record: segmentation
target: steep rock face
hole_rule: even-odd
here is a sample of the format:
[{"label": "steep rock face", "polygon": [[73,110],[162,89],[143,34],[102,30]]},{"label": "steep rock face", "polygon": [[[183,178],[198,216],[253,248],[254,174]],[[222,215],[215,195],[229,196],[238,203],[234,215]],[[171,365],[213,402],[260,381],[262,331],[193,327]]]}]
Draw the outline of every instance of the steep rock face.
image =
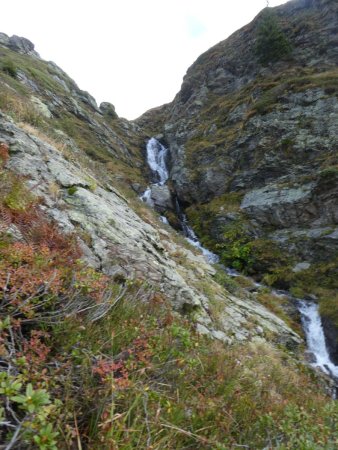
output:
[{"label": "steep rock face", "polygon": [[[187,72],[180,91],[171,104],[145,114],[137,121],[159,133],[170,148],[172,165],[170,176],[179,199],[187,208],[188,216],[203,242],[221,252],[225,247],[226,263],[246,245],[245,249],[235,263],[258,275],[268,274],[268,281],[284,287],[296,286],[298,295],[314,292],[327,303],[334,302],[337,285],[338,224],[338,70],[338,3],[333,0],[293,0],[272,10],[282,31],[292,46],[291,54],[263,66],[256,55],[256,42],[264,11],[250,23],[200,56]],[[338,318],[331,313],[326,323],[338,323]],[[229,247],[232,243],[234,249],[229,258]],[[332,325],[326,332],[333,336]],[[335,341],[331,347],[338,347]]]},{"label": "steep rock face", "polygon": [[[181,88],[171,105],[165,105],[162,112],[165,116],[163,129],[164,138],[170,147],[172,159],[171,177],[180,200],[186,204],[204,204],[227,193],[240,192],[245,196],[241,205],[242,213],[249,219],[259,236],[267,232],[279,242],[280,230],[290,230],[291,235],[304,232],[312,243],[304,246],[304,254],[298,257],[316,259],[316,240],[311,230],[318,229],[330,237],[320,243],[332,254],[332,246],[337,247],[337,179],[334,173],[337,169],[338,129],[337,69],[338,59],[338,40],[336,30],[338,15],[338,4],[331,0],[294,0],[273,10],[283,31],[292,45],[292,55],[264,67],[255,55],[255,45],[261,14],[252,22],[206,52],[189,68]],[[223,204],[217,212],[215,220],[225,219],[228,212]],[[139,119],[143,124],[148,118],[153,127],[152,112]],[[213,237],[220,240],[219,228]],[[164,121],[159,113],[159,128]]]}]

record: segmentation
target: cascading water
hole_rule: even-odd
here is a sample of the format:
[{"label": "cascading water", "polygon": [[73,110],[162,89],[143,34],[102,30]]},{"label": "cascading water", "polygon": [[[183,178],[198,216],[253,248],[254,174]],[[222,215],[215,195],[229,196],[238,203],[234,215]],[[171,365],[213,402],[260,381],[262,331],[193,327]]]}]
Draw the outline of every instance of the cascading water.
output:
[{"label": "cascading water", "polygon": [[[338,380],[338,367],[332,362],[326,345],[324,331],[322,325],[317,303],[292,297],[287,291],[273,290],[271,292],[275,295],[281,297],[287,297],[291,302],[296,304],[301,317],[302,326],[306,337],[307,345],[309,351],[313,356],[314,360],[311,365],[318,368],[331,377],[337,384]],[[223,267],[230,277],[236,277],[242,275],[235,270]],[[267,287],[260,283],[256,283],[251,278],[247,277],[252,281],[256,287]],[[337,394],[333,393],[335,399]]]},{"label": "cascading water", "polygon": [[[163,146],[159,141],[152,137],[147,144],[147,162],[151,170],[153,175],[157,182],[154,184],[162,186],[166,183],[169,177],[169,172],[167,167],[168,149]],[[190,243],[201,251],[209,263],[217,263],[219,260],[218,256],[206,249],[202,246],[192,228],[188,225],[186,216],[182,212],[179,204],[176,198],[176,205],[177,215],[180,221],[182,229],[184,235]],[[151,207],[154,207],[154,203],[152,199],[152,190],[149,186],[140,198]],[[168,224],[167,220],[163,215],[159,218],[163,223]]]},{"label": "cascading water", "polygon": [[[154,138],[151,138],[148,142],[146,147],[147,153],[147,162],[151,170],[153,175],[157,182],[153,184],[160,185],[164,185],[168,179],[169,175],[166,163],[167,156],[168,150],[158,141]],[[151,197],[152,193],[151,188],[149,186],[140,198],[143,201],[151,207],[154,207],[154,203]]]},{"label": "cascading water", "polygon": [[147,144],[147,162],[152,172],[156,178],[157,184],[164,185],[169,178],[169,174],[166,161],[167,161],[168,149],[163,146],[159,141],[152,137]]},{"label": "cascading water", "polygon": [[178,200],[176,198],[176,209],[178,218],[179,218],[183,233],[189,243],[200,250],[208,262],[212,264],[215,264],[219,262],[219,257],[215,254],[202,246],[192,228],[188,225],[188,221],[186,216],[181,210]]},{"label": "cascading water", "polygon": [[330,358],[326,345],[325,338],[320,316],[318,310],[318,305],[315,303],[303,300],[299,300],[298,308],[300,313],[303,327],[306,337],[308,348],[315,358],[315,362],[312,363],[313,366],[321,369],[325,373],[338,380],[338,366],[334,365]]},{"label": "cascading water", "polygon": [[167,225],[170,225],[168,219],[164,216],[160,216],[160,218],[161,222]]},{"label": "cascading water", "polygon": [[[270,291],[275,295],[281,297],[286,297],[293,303],[295,303],[300,314],[303,329],[305,334],[308,350],[311,354],[313,358],[312,367],[318,368],[333,379],[336,387],[332,391],[333,398],[336,399],[338,391],[338,367],[331,360],[326,344],[324,332],[317,304],[313,302],[301,299],[297,299],[292,296],[286,291],[276,290]],[[230,277],[244,276],[239,273],[236,270],[224,267],[224,269]],[[255,282],[250,277],[245,277],[252,281],[256,287],[267,287],[260,283]]]},{"label": "cascading water", "polygon": [[152,188],[148,187],[145,192],[144,192],[140,198],[141,198],[141,200],[147,204],[152,207],[154,206],[154,203],[151,197],[151,189]]}]

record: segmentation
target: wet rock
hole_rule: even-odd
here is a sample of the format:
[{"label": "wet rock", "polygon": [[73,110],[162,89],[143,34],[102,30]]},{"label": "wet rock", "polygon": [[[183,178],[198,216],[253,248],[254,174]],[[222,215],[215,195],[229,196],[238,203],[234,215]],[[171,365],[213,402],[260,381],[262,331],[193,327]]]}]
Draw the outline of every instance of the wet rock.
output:
[{"label": "wet rock", "polygon": [[305,359],[307,363],[311,365],[316,363],[317,361],[317,359],[315,355],[310,351],[305,351],[304,356]]},{"label": "wet rock", "polygon": [[324,331],[326,343],[330,357],[334,364],[338,366],[338,328],[329,317],[323,315],[321,319]]},{"label": "wet rock", "polygon": [[151,198],[153,202],[154,206],[154,207],[158,212],[163,213],[168,210],[175,210],[172,197],[172,193],[167,185],[152,185],[151,188]]}]

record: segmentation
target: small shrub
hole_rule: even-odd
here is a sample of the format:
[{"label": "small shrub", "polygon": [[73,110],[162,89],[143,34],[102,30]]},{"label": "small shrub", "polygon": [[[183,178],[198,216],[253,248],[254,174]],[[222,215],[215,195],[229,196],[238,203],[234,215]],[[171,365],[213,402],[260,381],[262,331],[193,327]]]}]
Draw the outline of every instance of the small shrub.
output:
[{"label": "small shrub", "polygon": [[[4,171],[0,173],[0,190],[2,197],[0,204],[2,203],[3,205],[12,211],[25,211],[28,207],[33,201],[33,195],[24,187],[23,180],[16,176],[14,177],[9,171]],[[2,154],[0,154],[0,163],[6,162],[7,158],[8,151],[5,146],[2,149]]]},{"label": "small shrub", "polygon": [[216,246],[220,252],[222,262],[227,266],[231,266],[238,270],[242,270],[251,265],[252,255],[251,249],[249,244],[250,240],[250,236],[243,222],[239,219],[226,225],[223,230],[223,242],[216,245]]},{"label": "small shrub", "polygon": [[265,114],[271,110],[273,106],[275,106],[277,102],[278,98],[278,97],[274,89],[271,89],[263,94],[261,98],[255,102],[254,107],[255,110],[260,114]]}]

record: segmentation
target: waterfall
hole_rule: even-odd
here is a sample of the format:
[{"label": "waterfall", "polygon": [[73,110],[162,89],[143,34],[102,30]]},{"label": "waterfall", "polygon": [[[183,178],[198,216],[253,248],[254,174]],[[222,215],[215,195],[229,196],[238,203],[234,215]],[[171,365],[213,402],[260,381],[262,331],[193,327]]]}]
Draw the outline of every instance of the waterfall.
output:
[{"label": "waterfall", "polygon": [[338,379],[338,366],[334,365],[330,358],[326,345],[325,338],[317,304],[303,300],[299,300],[298,310],[300,311],[302,323],[306,338],[309,351],[314,355],[316,361],[312,363],[312,365],[321,369],[325,373],[333,377]]},{"label": "waterfall", "polygon": [[[318,304],[313,302],[301,299],[297,299],[291,296],[289,292],[278,290],[270,290],[274,295],[286,297],[297,305],[299,313],[300,311],[302,327],[304,331],[306,339],[308,350],[311,354],[313,358],[311,365],[313,367],[318,368],[323,372],[328,375],[337,383],[338,379],[338,367],[332,362],[327,348],[323,329],[319,312]],[[224,267],[224,269],[230,277],[236,277],[240,275],[236,270]],[[256,287],[267,287],[262,284],[254,282],[251,278],[246,277],[254,283]],[[336,398],[336,394],[333,392],[334,398]]]},{"label": "waterfall", "polygon": [[[153,177],[157,180],[156,185],[164,185],[168,179],[169,175],[166,163],[167,156],[168,150],[158,141],[154,138],[151,138],[148,142],[146,147],[147,151],[147,162],[152,172]],[[152,193],[151,187],[148,187],[144,193],[139,198],[148,205],[153,208],[154,207],[154,203],[151,197]]]},{"label": "waterfall", "polygon": [[152,137],[147,144],[147,162],[153,174],[154,174],[159,185],[164,185],[168,179],[169,175],[166,162],[167,159],[168,149],[163,146],[159,141]]},{"label": "waterfall", "polygon": [[[169,172],[167,167],[168,149],[163,146],[157,139],[151,138],[147,144],[147,162],[152,172],[153,177],[157,180],[155,184],[162,186],[166,183],[169,177]],[[176,211],[178,218],[179,218],[183,233],[189,243],[200,250],[208,262],[213,264],[219,262],[219,257],[207,249],[202,246],[193,230],[188,224],[186,216],[182,211],[177,198],[176,200]],[[143,201],[151,207],[154,207],[154,203],[152,199],[152,190],[149,186],[140,198]],[[163,215],[159,218],[163,223],[168,224],[167,220]]]},{"label": "waterfall", "polygon": [[182,229],[184,235],[189,243],[200,250],[203,255],[209,263],[214,264],[219,263],[219,257],[215,254],[209,250],[202,246],[193,230],[189,225],[186,215],[182,211],[180,205],[176,197],[176,212],[180,222]]},{"label": "waterfall", "polygon": [[154,203],[151,197],[151,189],[149,186],[144,193],[143,193],[141,197],[140,197],[143,202],[147,204],[151,207],[155,206],[154,205]]}]

